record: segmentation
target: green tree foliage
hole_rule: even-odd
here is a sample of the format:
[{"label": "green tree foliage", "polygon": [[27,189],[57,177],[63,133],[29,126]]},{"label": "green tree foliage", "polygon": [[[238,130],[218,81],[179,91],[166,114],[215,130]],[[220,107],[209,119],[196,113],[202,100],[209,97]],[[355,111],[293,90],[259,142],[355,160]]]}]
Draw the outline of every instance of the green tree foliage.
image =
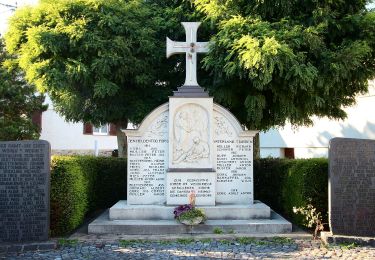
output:
[{"label": "green tree foliage", "polygon": [[5,50],[2,38],[0,38],[0,140],[3,141],[16,140],[37,139],[39,136],[39,130],[37,126],[32,123],[32,116],[34,112],[46,110],[47,107],[43,105],[44,100],[44,96],[35,94],[35,87],[26,83],[20,70],[10,64],[6,64],[10,56]]},{"label": "green tree foliage", "polygon": [[206,21],[214,25],[218,31],[212,38],[210,52],[204,59],[204,67],[212,73],[212,82],[207,86],[218,102],[229,108],[249,128],[265,130],[275,126],[283,126],[287,120],[294,125],[307,125],[312,123],[311,119],[312,115],[325,116],[334,119],[343,119],[346,115],[342,107],[354,105],[356,94],[367,91],[368,80],[375,77],[375,13],[366,10],[365,6],[368,1],[362,0],[349,1],[341,0],[266,0],[262,1],[228,0],[194,0],[197,9],[205,14]]},{"label": "green tree foliage", "polygon": [[18,55],[21,68],[25,70],[27,80],[36,84],[38,90],[48,93],[54,104],[55,109],[71,121],[84,121],[98,124],[110,122],[116,123],[120,120],[128,119],[138,123],[143,117],[144,111],[148,111],[166,97],[170,89],[165,89],[163,84],[155,85],[156,77],[156,69],[162,53],[155,41],[155,20],[150,9],[146,8],[142,2],[137,0],[130,1],[110,0],[59,0],[57,1],[43,1],[36,6],[19,9],[15,13],[10,22],[9,30],[6,36],[7,47],[10,52]]},{"label": "green tree foliage", "polygon": [[141,0],[61,0],[55,1],[45,0],[35,6],[17,10],[10,21],[9,31],[6,35],[6,44],[10,52],[18,56],[19,66],[25,71],[27,80],[35,84],[40,92],[48,92],[54,105],[55,110],[65,117],[68,121],[81,121],[90,122],[96,125],[107,123],[116,123],[119,146],[119,154],[123,156],[125,141],[124,136],[119,129],[127,125],[128,120],[137,123],[141,121],[145,115],[158,105],[166,101],[171,91],[168,84],[162,79],[165,74],[161,73],[161,65],[165,60],[164,37],[156,37],[160,26],[163,22],[162,18],[156,14],[155,6],[147,5]]}]

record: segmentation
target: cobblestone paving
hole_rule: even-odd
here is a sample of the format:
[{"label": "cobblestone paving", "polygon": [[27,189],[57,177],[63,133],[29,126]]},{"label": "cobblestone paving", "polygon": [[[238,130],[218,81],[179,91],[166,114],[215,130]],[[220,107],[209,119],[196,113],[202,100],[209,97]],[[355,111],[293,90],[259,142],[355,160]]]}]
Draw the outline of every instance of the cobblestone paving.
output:
[{"label": "cobblestone paving", "polygon": [[189,239],[182,239],[175,241],[120,241],[116,243],[79,243],[75,241],[66,241],[66,245],[60,246],[55,250],[34,252],[14,253],[9,253],[5,256],[0,255],[0,259],[53,259],[57,260],[72,259],[153,259],[157,260],[160,259],[375,259],[375,247],[361,247],[353,245],[342,245],[325,247],[321,245],[319,241],[299,240],[295,240],[283,238],[260,239],[244,238],[239,238],[235,240],[216,240],[204,239],[196,241]]}]

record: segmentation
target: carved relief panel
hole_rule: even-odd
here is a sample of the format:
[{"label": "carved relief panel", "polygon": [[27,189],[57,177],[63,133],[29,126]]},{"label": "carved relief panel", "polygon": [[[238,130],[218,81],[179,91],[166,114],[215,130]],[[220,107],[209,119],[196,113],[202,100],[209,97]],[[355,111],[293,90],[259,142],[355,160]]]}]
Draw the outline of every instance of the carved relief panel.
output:
[{"label": "carved relief panel", "polygon": [[[170,113],[170,118],[173,120],[170,123],[170,131],[169,136],[171,141],[170,144],[170,158],[169,162],[170,168],[212,168],[212,123],[212,99],[198,99],[199,102],[187,102],[180,98],[181,99],[175,99],[177,104],[173,105],[173,101],[171,102]],[[211,104],[206,101],[211,101]]]}]

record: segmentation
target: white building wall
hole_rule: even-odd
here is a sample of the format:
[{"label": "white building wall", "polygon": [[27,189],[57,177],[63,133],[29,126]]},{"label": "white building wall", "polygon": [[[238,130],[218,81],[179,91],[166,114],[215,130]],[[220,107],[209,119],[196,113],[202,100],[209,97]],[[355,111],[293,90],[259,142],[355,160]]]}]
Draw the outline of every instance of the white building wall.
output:
[{"label": "white building wall", "polygon": [[[294,148],[295,158],[328,157],[328,147],[330,139],[337,137],[371,139],[375,139],[375,81],[370,82],[370,90],[368,94],[357,97],[357,105],[345,109],[348,117],[344,120],[330,120],[327,118],[320,118],[316,117],[313,119],[314,125],[311,127],[301,127],[294,129],[289,123],[283,128],[271,130],[260,134],[260,146],[261,150],[266,151],[272,149],[274,157],[278,157],[275,148],[281,149],[286,148]],[[261,151],[261,157],[267,157],[267,153]],[[282,156],[282,151],[279,152]]]},{"label": "white building wall", "polygon": [[43,112],[42,117],[42,129],[40,139],[49,141],[51,145],[52,153],[71,153],[94,154],[95,145],[95,141],[97,141],[98,149],[102,151],[107,151],[109,152],[117,148],[117,136],[95,135],[89,135],[83,134],[83,123],[70,123],[65,121],[64,118],[57,114],[53,109],[52,103],[47,96],[46,101],[49,105],[48,111]]},{"label": "white building wall", "polygon": [[[260,155],[262,158],[267,157],[284,158],[284,148],[294,148],[294,154],[295,158],[303,158],[328,157],[328,146],[331,138],[338,137],[375,139],[375,81],[371,81],[370,93],[358,97],[356,106],[344,109],[347,113],[347,119],[338,121],[315,117],[313,120],[314,124],[312,127],[300,127],[295,129],[288,123],[284,128],[274,129],[260,133]],[[64,151],[90,154],[94,154],[95,141],[97,141],[98,149],[102,151],[111,151],[117,148],[117,136],[89,135],[83,134],[83,123],[68,123],[54,111],[52,103],[47,97],[46,101],[49,105],[48,110],[42,114],[42,129],[40,139],[46,140],[51,143],[52,152],[60,151]]]},{"label": "white building wall", "polygon": [[271,157],[274,158],[283,158],[284,156],[284,150],[279,147],[262,147],[260,150],[260,157],[263,158]]}]

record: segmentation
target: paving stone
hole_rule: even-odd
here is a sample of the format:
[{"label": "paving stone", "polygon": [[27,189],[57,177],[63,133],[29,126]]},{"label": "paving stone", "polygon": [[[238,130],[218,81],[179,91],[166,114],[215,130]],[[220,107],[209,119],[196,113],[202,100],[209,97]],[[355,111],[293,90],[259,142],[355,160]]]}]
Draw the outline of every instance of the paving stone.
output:
[{"label": "paving stone", "polygon": [[43,243],[38,245],[38,250],[52,250],[56,248],[56,243],[52,242],[46,242],[48,243]]},{"label": "paving stone", "polygon": [[17,252],[21,252],[22,251],[22,247],[24,246],[21,245],[12,245],[8,247],[7,252],[13,253]]},{"label": "paving stone", "polygon": [[375,247],[370,247],[342,248],[337,246],[335,247],[325,248],[315,241],[302,241],[294,240],[285,245],[271,243],[264,245],[259,245],[260,241],[255,241],[251,244],[245,245],[232,241],[213,241],[209,243],[204,243],[197,241],[187,244],[174,242],[172,243],[150,242],[139,242],[126,246],[119,246],[118,243],[101,243],[97,242],[87,243],[81,243],[68,248],[60,248],[56,250],[51,250],[33,253],[34,252],[26,252],[18,255],[10,252],[6,254],[7,258],[16,259],[57,259],[62,260],[69,259],[101,259],[105,260],[120,259],[294,259],[339,259],[340,257],[350,259],[375,259]]},{"label": "paving stone", "polygon": [[27,251],[34,251],[38,249],[38,245],[36,244],[26,244],[23,246],[23,250],[24,252]]}]

